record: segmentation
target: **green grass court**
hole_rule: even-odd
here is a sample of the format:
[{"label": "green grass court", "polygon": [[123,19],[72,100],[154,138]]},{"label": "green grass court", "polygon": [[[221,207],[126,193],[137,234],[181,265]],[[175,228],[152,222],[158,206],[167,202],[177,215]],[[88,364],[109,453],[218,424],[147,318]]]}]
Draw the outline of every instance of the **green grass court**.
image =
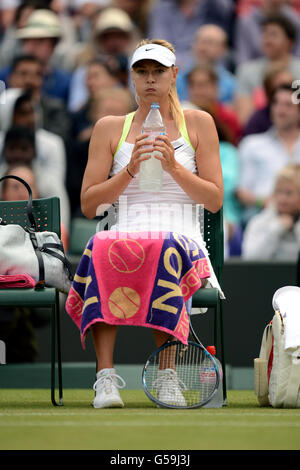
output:
[{"label": "green grass court", "polygon": [[64,390],[64,407],[53,407],[50,401],[50,391],[46,389],[0,389],[0,450],[7,450],[300,450],[300,409],[276,409],[259,407],[253,391],[243,390],[229,390],[227,406],[219,409],[173,410],[157,408],[145,395],[142,390],[132,390],[120,391],[126,406],[122,409],[95,410],[90,404],[93,398],[93,390],[69,389]]}]

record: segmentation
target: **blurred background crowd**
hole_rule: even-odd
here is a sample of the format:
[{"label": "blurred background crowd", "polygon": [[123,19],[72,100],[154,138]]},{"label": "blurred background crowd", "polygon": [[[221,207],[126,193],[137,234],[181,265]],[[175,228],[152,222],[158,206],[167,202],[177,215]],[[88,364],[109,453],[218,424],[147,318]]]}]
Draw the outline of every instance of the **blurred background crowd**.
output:
[{"label": "blurred background crowd", "polygon": [[[63,231],[63,240],[67,249],[74,218],[82,217],[80,209],[80,188],[87,160],[89,140],[94,123],[107,114],[123,115],[135,109],[136,105],[128,71],[128,60],[138,41],[143,38],[164,38],[175,46],[179,71],[177,85],[182,107],[203,109],[213,115],[220,138],[220,152],[224,181],[224,211],[226,226],[226,256],[237,256],[248,259],[297,259],[300,246],[300,0],[0,0],[0,7],[0,101],[0,175],[17,174],[29,182],[36,197],[60,196]],[[27,198],[19,184],[8,181],[0,197],[7,200]]]}]

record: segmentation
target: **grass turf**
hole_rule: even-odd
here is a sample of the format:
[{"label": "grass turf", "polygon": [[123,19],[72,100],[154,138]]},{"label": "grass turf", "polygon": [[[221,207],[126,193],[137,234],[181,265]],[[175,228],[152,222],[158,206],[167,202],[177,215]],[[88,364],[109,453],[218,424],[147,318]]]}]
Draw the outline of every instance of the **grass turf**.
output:
[{"label": "grass turf", "polygon": [[93,391],[68,389],[64,390],[64,407],[55,407],[51,404],[48,390],[0,389],[0,450],[114,450],[203,450],[300,450],[300,409],[284,409],[262,408],[258,406],[255,395],[252,391],[228,391],[228,402],[226,407],[219,409],[172,410],[157,408],[145,395],[142,390],[129,390],[121,392],[126,408],[95,410],[91,405]]}]

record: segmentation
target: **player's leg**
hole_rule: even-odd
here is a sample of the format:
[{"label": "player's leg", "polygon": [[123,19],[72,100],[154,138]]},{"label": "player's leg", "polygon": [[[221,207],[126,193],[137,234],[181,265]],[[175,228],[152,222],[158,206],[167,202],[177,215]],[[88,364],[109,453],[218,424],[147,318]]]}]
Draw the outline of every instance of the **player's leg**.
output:
[{"label": "player's leg", "polygon": [[123,388],[125,384],[124,380],[119,376],[116,373],[113,362],[114,349],[115,345],[117,330],[116,326],[100,322],[93,325],[92,330],[93,341],[97,359],[97,379],[94,385],[94,389],[96,393],[93,403],[94,408],[121,407],[125,406],[120,396],[118,388]]},{"label": "player's leg", "polygon": [[101,322],[97,322],[92,327],[92,334],[95,351],[97,359],[97,372],[101,371],[102,369],[114,367],[113,361],[114,349],[116,340],[117,330],[117,326],[108,324]]}]

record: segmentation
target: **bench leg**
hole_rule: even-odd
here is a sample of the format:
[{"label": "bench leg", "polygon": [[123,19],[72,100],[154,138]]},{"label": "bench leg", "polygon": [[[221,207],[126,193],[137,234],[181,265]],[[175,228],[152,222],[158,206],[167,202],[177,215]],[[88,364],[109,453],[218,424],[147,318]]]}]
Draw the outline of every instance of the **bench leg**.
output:
[{"label": "bench leg", "polygon": [[[63,397],[62,374],[61,347],[60,323],[59,300],[59,294],[57,291],[56,296],[56,305],[52,307],[51,318],[51,401],[54,406],[63,406]],[[55,396],[56,386],[55,388],[56,365],[56,344],[57,346],[57,356],[58,378],[58,386],[59,400],[57,403]]]},{"label": "bench leg", "polygon": [[[223,395],[224,405],[228,404],[227,403],[227,396],[226,373],[226,365],[224,347],[224,335],[223,318],[223,314],[222,301],[221,299],[215,309],[215,319],[214,324],[215,332],[214,330],[215,344],[217,349],[220,343],[220,356],[223,372]],[[220,332],[220,338],[218,337]]]}]

